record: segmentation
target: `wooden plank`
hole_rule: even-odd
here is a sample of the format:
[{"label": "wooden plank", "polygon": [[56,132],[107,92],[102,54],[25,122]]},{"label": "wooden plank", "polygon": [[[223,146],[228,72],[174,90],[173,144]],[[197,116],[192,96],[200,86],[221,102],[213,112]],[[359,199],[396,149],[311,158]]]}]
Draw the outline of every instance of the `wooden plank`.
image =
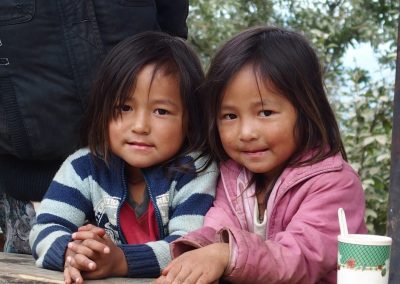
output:
[{"label": "wooden plank", "polygon": [[[0,283],[58,283],[63,284],[64,282],[62,272],[42,269],[35,266],[33,257],[31,255],[17,254],[13,254],[0,252]],[[137,278],[106,278],[108,279],[96,280],[86,280],[85,283],[96,283],[123,284],[127,283],[134,284],[143,284],[150,283],[155,279]]]}]

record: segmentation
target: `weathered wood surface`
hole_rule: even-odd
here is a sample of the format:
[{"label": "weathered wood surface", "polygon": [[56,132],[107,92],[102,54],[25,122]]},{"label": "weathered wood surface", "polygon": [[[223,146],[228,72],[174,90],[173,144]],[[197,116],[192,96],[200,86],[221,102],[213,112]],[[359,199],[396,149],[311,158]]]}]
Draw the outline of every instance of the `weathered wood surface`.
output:
[{"label": "weathered wood surface", "polygon": [[[31,255],[17,254],[13,254],[0,252],[0,283],[32,283],[36,284],[41,283],[64,283],[62,272],[55,271],[39,268],[35,266],[33,257]],[[116,278],[107,278],[109,279],[95,280],[88,280],[84,283],[97,283],[122,284],[126,283],[133,284],[138,284],[151,283],[154,279],[148,279]]]}]

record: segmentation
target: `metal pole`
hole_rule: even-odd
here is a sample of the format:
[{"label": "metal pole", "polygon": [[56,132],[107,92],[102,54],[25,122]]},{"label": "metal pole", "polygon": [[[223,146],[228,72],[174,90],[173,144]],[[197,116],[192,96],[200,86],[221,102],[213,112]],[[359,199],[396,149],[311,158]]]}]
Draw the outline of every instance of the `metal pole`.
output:
[{"label": "metal pole", "polygon": [[[393,239],[390,264],[389,284],[396,284],[400,283],[400,274],[398,270],[400,266],[400,30],[398,26],[397,50],[396,71],[393,111],[392,141],[391,158],[390,184],[389,189],[388,218],[387,228],[388,234]],[[400,24],[400,17],[399,22]]]}]

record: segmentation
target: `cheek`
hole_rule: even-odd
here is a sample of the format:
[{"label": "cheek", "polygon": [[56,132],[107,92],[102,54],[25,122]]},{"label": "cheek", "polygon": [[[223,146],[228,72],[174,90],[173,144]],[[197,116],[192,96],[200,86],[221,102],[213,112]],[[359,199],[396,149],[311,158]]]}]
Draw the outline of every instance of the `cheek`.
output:
[{"label": "cheek", "polygon": [[288,128],[287,134],[288,138],[291,141],[295,144],[297,145],[296,130],[296,123],[295,121],[289,125]]},{"label": "cheek", "polygon": [[220,126],[219,128],[218,126],[218,131],[220,139],[224,147],[227,146],[229,146],[233,141],[234,133],[233,129],[228,129],[228,127],[224,126]]},{"label": "cheek", "polygon": [[116,133],[117,133],[123,129],[124,125],[123,121],[121,120],[123,119],[120,119],[116,120],[112,120],[109,124],[108,130],[109,128],[109,133],[113,132]]},{"label": "cheek", "polygon": [[183,144],[187,135],[184,133],[186,133],[184,129],[180,129],[173,135],[172,140],[172,141],[176,141],[175,143],[177,144],[177,148],[180,148]]},{"label": "cheek", "polygon": [[173,141],[173,143],[177,145],[179,149],[182,145],[187,135],[185,134],[187,130],[185,126],[182,122],[183,121],[176,120],[178,121],[172,122],[167,125],[160,126],[159,130],[163,133],[164,138],[162,139],[165,141]]},{"label": "cheek", "polygon": [[121,120],[113,120],[109,123],[108,130],[108,137],[107,137],[110,144],[117,143],[123,136],[126,131],[124,128],[124,125]]},{"label": "cheek", "polygon": [[108,137],[110,141],[111,141],[116,138],[119,137],[122,131],[121,129],[121,125],[118,123],[110,123],[109,127],[108,128]]},{"label": "cheek", "polygon": [[190,134],[190,129],[187,117],[188,116],[184,115],[182,121],[181,133],[182,139],[182,143],[187,137],[189,140]]},{"label": "cheek", "polygon": [[109,143],[111,148],[113,148],[119,135],[119,131],[117,131],[117,130],[114,126],[110,124],[110,126],[108,128],[108,133],[106,138],[108,139],[108,143]]},{"label": "cheek", "polygon": [[[297,140],[295,136],[295,130],[294,125],[287,125],[287,127],[281,129],[280,135],[281,139],[280,140],[284,142],[282,145],[287,152],[294,153],[297,149]],[[284,131],[282,130],[287,129]]]},{"label": "cheek", "polygon": [[116,132],[117,132],[116,129],[115,125],[112,123],[110,123],[108,129],[108,138],[110,141],[112,137],[115,136]]},{"label": "cheek", "polygon": [[184,130],[181,128],[176,128],[176,130],[169,133],[168,135],[169,136],[162,140],[166,141],[164,145],[170,150],[167,151],[169,151],[175,155],[178,153],[183,146],[185,142],[185,138],[186,138]]}]

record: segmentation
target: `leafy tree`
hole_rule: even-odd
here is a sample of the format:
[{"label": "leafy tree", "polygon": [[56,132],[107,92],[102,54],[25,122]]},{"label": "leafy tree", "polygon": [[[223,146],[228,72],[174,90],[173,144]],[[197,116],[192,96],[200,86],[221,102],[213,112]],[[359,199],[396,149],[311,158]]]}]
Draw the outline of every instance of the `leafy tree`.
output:
[{"label": "leafy tree", "polygon": [[350,162],[360,174],[365,190],[367,202],[366,219],[370,232],[384,234],[386,225],[386,209],[388,196],[390,165],[390,153],[393,92],[393,80],[376,80],[368,71],[357,68],[351,69],[343,65],[343,57],[348,48],[360,43],[369,43],[379,57],[382,68],[395,68],[397,26],[399,7],[399,0],[269,0],[227,0],[223,1],[213,0],[191,0],[188,22],[189,26],[189,41],[196,47],[206,67],[210,57],[221,43],[240,31],[248,27],[261,24],[277,25],[303,32],[315,48],[321,59],[325,72],[326,86],[331,101],[336,111]]},{"label": "leafy tree", "polygon": [[381,234],[385,234],[386,230],[386,218],[390,172],[390,145],[391,141],[390,137],[392,126],[392,106],[393,98],[391,88],[385,87],[392,85],[384,82],[372,83],[370,78],[365,70],[356,68],[348,72],[350,80],[353,84],[348,90],[343,92],[343,97],[337,111],[342,128],[343,137],[349,160],[352,165],[358,172],[361,178],[365,191],[367,206],[366,215],[367,225],[370,232]]},{"label": "leafy tree", "polygon": [[273,18],[273,2],[257,0],[252,1],[242,0],[227,0],[223,1],[213,0],[192,0],[190,3],[190,12],[188,20],[189,32],[189,40],[199,53],[206,66],[210,58],[220,44],[225,41],[238,32],[248,27],[261,24],[265,24],[267,19]]}]

